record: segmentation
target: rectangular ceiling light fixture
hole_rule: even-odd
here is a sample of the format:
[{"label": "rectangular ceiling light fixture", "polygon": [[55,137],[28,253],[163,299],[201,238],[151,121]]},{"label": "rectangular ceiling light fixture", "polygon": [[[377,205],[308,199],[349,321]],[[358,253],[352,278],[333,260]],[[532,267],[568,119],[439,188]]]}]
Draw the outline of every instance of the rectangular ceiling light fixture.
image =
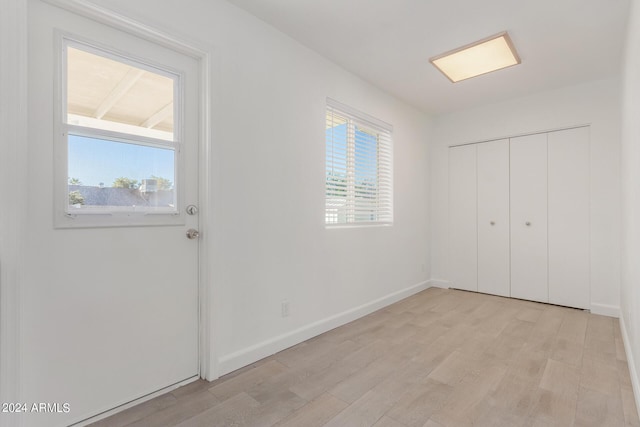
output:
[{"label": "rectangular ceiling light fixture", "polygon": [[498,34],[431,58],[430,62],[444,74],[453,83],[505,68],[515,65],[520,64],[520,59],[506,31]]}]

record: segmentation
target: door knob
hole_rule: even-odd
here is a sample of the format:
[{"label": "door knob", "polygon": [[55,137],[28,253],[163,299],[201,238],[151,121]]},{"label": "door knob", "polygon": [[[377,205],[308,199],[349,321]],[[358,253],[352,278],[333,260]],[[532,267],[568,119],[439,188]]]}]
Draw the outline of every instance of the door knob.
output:
[{"label": "door knob", "polygon": [[492,220],[490,223],[491,226],[494,226],[495,224],[494,220],[493,222]]},{"label": "door knob", "polygon": [[527,226],[531,226],[531,222],[527,222],[529,221],[525,222],[526,227]]},{"label": "door knob", "polygon": [[188,231],[187,229],[186,235],[188,239],[197,239],[199,236],[199,231],[198,231],[194,229],[189,229]]}]

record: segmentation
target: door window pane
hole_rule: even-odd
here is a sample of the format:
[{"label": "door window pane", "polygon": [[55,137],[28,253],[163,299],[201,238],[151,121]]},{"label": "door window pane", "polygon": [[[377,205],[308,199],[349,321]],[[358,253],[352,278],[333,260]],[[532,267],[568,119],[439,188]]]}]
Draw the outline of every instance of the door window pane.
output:
[{"label": "door window pane", "polygon": [[175,77],[171,77],[137,66],[132,65],[130,61],[119,61],[83,50],[67,46],[67,124],[118,132],[167,140],[174,140],[174,89]]},{"label": "door window pane", "polygon": [[176,206],[175,181],[175,152],[172,148],[148,146],[69,134],[68,140],[68,188],[70,212],[105,207],[138,211],[174,211]]}]

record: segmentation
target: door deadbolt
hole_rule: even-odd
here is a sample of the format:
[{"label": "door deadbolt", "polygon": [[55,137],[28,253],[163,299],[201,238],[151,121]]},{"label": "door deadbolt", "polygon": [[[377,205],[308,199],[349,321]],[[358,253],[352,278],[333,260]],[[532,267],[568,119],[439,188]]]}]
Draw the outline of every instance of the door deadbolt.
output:
[{"label": "door deadbolt", "polygon": [[195,215],[198,213],[198,209],[197,206],[193,205],[188,205],[186,208],[186,213],[190,215]]}]

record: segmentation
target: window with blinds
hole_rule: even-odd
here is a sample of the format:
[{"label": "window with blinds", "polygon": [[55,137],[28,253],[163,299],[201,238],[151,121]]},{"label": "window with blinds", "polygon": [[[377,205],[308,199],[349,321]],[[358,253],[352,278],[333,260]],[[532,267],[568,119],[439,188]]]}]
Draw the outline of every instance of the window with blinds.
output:
[{"label": "window with blinds", "polygon": [[332,100],[328,98],[326,117],[326,175],[325,222],[328,226],[348,225],[391,224],[393,211],[392,204],[392,126],[379,120]]}]

